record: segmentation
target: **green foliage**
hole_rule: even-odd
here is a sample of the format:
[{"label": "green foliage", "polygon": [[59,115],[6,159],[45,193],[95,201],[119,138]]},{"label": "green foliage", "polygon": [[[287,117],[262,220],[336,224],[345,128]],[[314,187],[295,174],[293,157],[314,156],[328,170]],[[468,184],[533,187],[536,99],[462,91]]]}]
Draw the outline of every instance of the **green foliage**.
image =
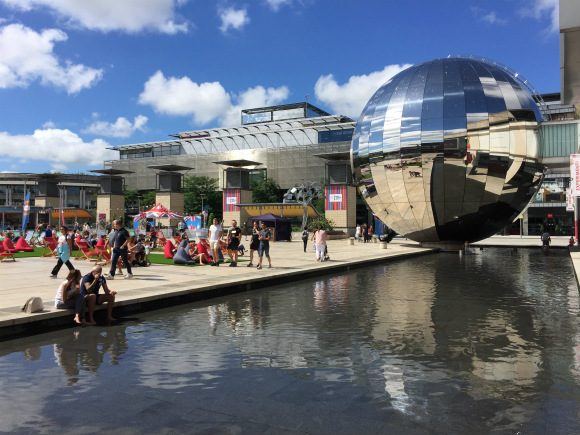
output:
[{"label": "green foliage", "polygon": [[310,219],[308,222],[307,226],[308,230],[312,232],[313,231],[317,229],[321,228],[327,231],[331,231],[334,229],[334,225],[335,225],[333,221],[322,216],[318,216],[318,217]]},{"label": "green foliage", "polygon": [[218,179],[205,176],[186,176],[184,179],[184,194],[185,210],[186,214],[200,213],[202,209],[202,195],[203,197],[203,205],[208,207],[209,213],[218,214],[221,216],[222,206],[222,192],[218,190]]},{"label": "green foliage", "polygon": [[152,208],[155,205],[156,201],[156,195],[155,191],[146,191],[141,193],[141,208],[148,209]]},{"label": "green foliage", "polygon": [[321,215],[324,215],[325,211],[325,199],[323,196],[312,201],[312,205],[315,210]]},{"label": "green foliage", "polygon": [[125,208],[130,210],[134,210],[141,209],[141,210],[150,208],[155,205],[155,201],[156,197],[155,191],[147,191],[141,192],[134,190],[128,189],[124,191],[125,204]]},{"label": "green foliage", "polygon": [[280,187],[272,178],[267,178],[262,180],[257,180],[252,183],[251,187],[253,194],[253,202],[258,203],[274,203],[281,202],[282,198],[282,195]]},{"label": "green foliage", "polygon": [[125,207],[128,208],[137,208],[138,200],[139,199],[139,195],[138,191],[126,189],[124,192]]}]

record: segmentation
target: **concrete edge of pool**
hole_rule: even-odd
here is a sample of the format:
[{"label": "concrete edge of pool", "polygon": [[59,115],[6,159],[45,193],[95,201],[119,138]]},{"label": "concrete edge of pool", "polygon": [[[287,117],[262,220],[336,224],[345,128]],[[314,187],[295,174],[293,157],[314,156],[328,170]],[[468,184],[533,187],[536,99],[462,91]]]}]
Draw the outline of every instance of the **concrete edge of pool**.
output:
[{"label": "concrete edge of pool", "polygon": [[[115,316],[122,316],[160,309],[178,305],[280,284],[293,280],[300,280],[333,273],[414,257],[436,253],[434,249],[417,248],[416,250],[404,252],[378,254],[372,258],[364,258],[338,262],[314,263],[310,266],[290,271],[280,271],[276,269],[276,273],[271,275],[242,278],[234,282],[230,281],[203,285],[187,282],[160,286],[155,292],[150,289],[143,289],[148,295],[141,295],[118,301],[115,306]],[[24,336],[44,333],[53,330],[72,326],[72,312],[68,310],[45,310],[44,312],[32,314],[21,314],[14,318],[6,320],[0,320],[0,342]],[[96,310],[103,311],[106,307],[100,306]],[[140,291],[136,288],[133,292]]]}]

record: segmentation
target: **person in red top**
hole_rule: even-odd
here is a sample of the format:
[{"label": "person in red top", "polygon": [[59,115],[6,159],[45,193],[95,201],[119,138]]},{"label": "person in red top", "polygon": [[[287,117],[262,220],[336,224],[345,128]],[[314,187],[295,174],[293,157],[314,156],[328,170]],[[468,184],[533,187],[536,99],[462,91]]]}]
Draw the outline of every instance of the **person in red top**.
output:
[{"label": "person in red top", "polygon": [[206,239],[200,239],[198,243],[197,244],[197,252],[200,263],[201,264],[208,264],[212,262],[213,261],[212,257],[209,253],[209,249],[210,247]]}]

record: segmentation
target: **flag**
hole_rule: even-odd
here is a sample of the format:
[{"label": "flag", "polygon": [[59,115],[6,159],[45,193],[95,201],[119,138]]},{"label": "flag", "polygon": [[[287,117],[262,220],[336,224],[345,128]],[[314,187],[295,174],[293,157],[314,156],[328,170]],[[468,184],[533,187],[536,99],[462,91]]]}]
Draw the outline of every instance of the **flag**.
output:
[{"label": "flag", "polygon": [[27,192],[25,198],[23,206],[22,228],[21,233],[24,234],[29,220],[30,206],[30,192]]}]

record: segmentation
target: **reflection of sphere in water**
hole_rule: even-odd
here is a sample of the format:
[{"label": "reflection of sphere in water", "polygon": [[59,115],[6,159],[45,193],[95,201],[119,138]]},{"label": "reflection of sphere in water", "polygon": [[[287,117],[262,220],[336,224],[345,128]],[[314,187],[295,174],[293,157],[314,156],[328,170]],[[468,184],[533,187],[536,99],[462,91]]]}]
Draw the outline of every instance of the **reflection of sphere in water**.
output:
[{"label": "reflection of sphere in water", "polygon": [[411,67],[398,74],[377,90],[365,107],[357,123],[352,142],[352,164],[360,192],[373,213],[395,231],[417,241],[426,242],[472,242],[491,236],[513,221],[526,206],[538,189],[542,179],[543,166],[539,162],[541,144],[538,129],[542,116],[526,84],[506,68],[485,61],[466,58],[448,58],[435,60]]}]

